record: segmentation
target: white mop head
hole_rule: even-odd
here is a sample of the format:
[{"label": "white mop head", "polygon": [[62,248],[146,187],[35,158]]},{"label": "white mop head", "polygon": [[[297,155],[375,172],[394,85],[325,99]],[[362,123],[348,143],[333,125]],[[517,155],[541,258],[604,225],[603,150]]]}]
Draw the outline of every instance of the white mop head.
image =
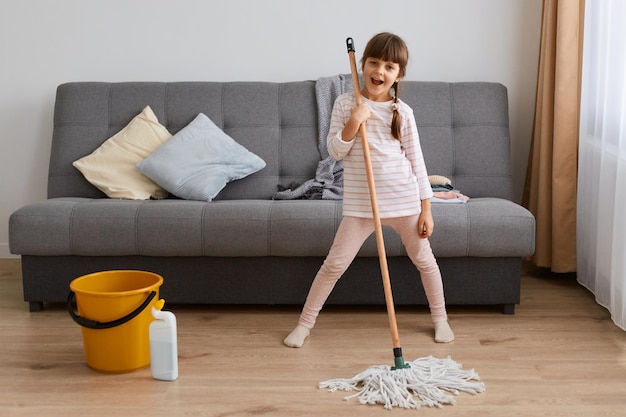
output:
[{"label": "white mop head", "polygon": [[328,388],[332,393],[338,390],[349,391],[357,391],[354,395],[345,396],[345,401],[358,396],[360,404],[383,404],[386,409],[391,409],[395,407],[419,409],[422,405],[441,407],[446,404],[455,404],[455,398],[445,392],[457,395],[461,391],[473,394],[481,393],[485,391],[484,383],[479,382],[479,376],[473,369],[468,371],[461,369],[461,365],[457,363],[450,358],[440,359],[430,356],[425,358],[419,358],[409,364],[411,368],[392,370],[390,366],[381,365],[368,368],[363,372],[350,379],[334,379],[319,383],[319,388]]}]

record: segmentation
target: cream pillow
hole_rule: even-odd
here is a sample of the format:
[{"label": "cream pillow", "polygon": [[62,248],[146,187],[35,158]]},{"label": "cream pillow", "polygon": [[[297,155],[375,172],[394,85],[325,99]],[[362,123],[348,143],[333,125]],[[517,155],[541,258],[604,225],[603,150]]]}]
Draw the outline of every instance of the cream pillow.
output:
[{"label": "cream pillow", "polygon": [[119,132],[107,140],[92,153],[74,162],[73,166],[77,168],[90,183],[102,191],[110,198],[143,200],[151,198],[160,199],[166,197],[168,193],[162,188],[138,170],[135,165],[151,154],[172,136],[160,123],[150,107],[146,106],[141,113],[136,116]]}]

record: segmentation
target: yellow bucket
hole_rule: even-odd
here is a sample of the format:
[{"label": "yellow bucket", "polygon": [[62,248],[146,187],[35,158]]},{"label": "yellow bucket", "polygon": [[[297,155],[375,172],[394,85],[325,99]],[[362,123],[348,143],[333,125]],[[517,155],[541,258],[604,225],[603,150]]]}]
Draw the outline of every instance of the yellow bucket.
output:
[{"label": "yellow bucket", "polygon": [[[74,321],[81,325],[86,360],[89,367],[102,372],[119,373],[134,371],[150,364],[149,326],[153,319],[151,308],[159,299],[159,289],[164,279],[159,275],[151,272],[131,270],[113,270],[89,274],[74,279],[70,284],[70,291],[67,302],[68,310]],[[74,312],[74,297],[78,312]]]}]

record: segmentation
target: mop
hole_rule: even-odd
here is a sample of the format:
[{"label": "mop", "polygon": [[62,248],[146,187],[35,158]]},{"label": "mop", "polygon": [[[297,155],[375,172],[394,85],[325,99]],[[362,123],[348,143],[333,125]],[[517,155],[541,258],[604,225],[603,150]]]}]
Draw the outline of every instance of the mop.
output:
[{"label": "mop", "polygon": [[[382,404],[387,410],[396,407],[416,409],[422,406],[441,407],[447,404],[456,404],[453,396],[463,392],[474,394],[483,392],[485,387],[474,370],[463,370],[460,365],[450,358],[440,359],[431,356],[419,358],[412,362],[405,362],[400,345],[399,336],[383,238],[382,227],[379,214],[369,148],[366,135],[366,127],[364,122],[359,128],[363,149],[374,223],[379,258],[394,354],[394,366],[382,365],[373,366],[352,378],[327,380],[319,384],[319,388],[325,388],[332,392],[339,390],[357,392],[344,398],[348,400],[356,397],[361,404]],[[356,65],[354,43],[351,37],[346,40],[351,67],[355,98],[358,106],[362,102]]]}]

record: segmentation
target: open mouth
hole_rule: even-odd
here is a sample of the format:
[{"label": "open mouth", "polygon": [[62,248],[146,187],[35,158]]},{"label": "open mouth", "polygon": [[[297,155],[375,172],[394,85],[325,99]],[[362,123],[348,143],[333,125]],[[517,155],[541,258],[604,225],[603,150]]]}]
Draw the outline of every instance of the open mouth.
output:
[{"label": "open mouth", "polygon": [[376,78],[371,78],[371,81],[373,85],[382,85],[384,82],[382,80],[374,79]]}]

